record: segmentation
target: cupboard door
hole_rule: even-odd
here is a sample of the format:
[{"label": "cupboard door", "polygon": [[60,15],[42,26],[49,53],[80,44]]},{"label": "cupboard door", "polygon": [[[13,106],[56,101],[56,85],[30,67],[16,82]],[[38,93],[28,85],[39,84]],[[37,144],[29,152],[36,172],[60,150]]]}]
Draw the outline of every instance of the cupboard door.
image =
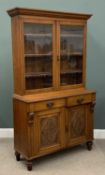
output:
[{"label": "cupboard door", "polygon": [[71,25],[67,23],[63,24],[61,22],[60,27],[60,86],[64,87],[65,86],[78,85],[83,84],[83,61],[84,43],[84,26],[78,25]]},{"label": "cupboard door", "polygon": [[55,27],[54,22],[50,21],[38,21],[32,20],[34,21],[24,22],[24,50],[25,68],[25,89],[28,90],[42,90],[50,88],[51,89],[54,85],[54,77],[56,76],[53,76],[54,70],[53,72],[54,62],[54,54],[55,48],[54,50],[55,44],[55,40],[54,42],[55,34]]},{"label": "cupboard door", "polygon": [[31,136],[31,141],[32,153],[31,153],[34,157],[37,153],[38,155],[47,153],[52,152],[56,150],[61,149],[64,145],[65,141],[64,143],[64,121],[65,123],[64,116],[64,109],[56,108],[58,109],[53,109],[40,112],[36,112],[35,115],[34,120],[33,127],[31,126],[30,134]]},{"label": "cupboard door", "polygon": [[86,140],[86,128],[87,112],[86,105],[79,105],[81,106],[76,106],[69,108],[68,109],[66,119],[66,127],[67,129],[66,128],[67,134],[67,145],[73,145],[78,144]]}]

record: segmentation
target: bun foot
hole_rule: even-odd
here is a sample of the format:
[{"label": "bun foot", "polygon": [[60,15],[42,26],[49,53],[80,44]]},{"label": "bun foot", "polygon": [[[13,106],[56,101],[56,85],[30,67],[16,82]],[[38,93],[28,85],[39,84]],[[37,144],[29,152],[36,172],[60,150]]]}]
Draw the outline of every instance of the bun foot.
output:
[{"label": "bun foot", "polygon": [[19,161],[20,161],[20,152],[19,154],[16,150],[15,152],[16,160]]},{"label": "bun foot", "polygon": [[30,171],[32,170],[32,161],[28,160],[27,163],[27,170]]},{"label": "bun foot", "polygon": [[87,148],[90,152],[92,149],[93,142],[91,141],[90,141],[86,143],[87,147]]}]

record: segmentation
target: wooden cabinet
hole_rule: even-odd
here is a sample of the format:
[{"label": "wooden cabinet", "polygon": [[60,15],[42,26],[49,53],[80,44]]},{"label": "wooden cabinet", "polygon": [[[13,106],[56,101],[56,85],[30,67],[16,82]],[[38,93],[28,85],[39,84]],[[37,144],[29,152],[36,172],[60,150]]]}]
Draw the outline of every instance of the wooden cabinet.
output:
[{"label": "wooden cabinet", "polygon": [[96,94],[95,91],[87,90],[85,86],[86,76],[86,44],[87,20],[92,16],[88,14],[81,14],[58,12],[38,10],[16,8],[8,11],[8,13],[11,17],[12,21],[12,32],[13,54],[14,82],[14,94],[13,98],[14,120],[14,144],[16,159],[20,161],[20,153],[26,158],[28,171],[32,169],[32,160],[37,157],[51,153],[56,151],[62,149],[80,144],[87,143],[87,148],[91,151],[93,136],[93,118],[94,106],[96,98]]}]

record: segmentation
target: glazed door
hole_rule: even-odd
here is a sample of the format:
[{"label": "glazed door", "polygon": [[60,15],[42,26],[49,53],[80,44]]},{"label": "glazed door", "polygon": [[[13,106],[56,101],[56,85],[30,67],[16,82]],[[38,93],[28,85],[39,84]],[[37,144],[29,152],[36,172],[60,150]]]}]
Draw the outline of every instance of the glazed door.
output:
[{"label": "glazed door", "polygon": [[55,26],[54,21],[40,20],[35,20],[30,19],[29,21],[26,19],[23,24],[24,24],[24,50],[25,74],[25,87],[26,91],[30,91],[34,90],[39,91],[44,91],[49,89],[53,89],[55,81],[54,69],[55,59]]},{"label": "glazed door", "polygon": [[53,152],[51,151],[57,150],[63,147],[64,145],[64,114],[64,109],[53,109],[51,110],[44,111],[40,112],[37,112],[36,116],[37,124],[37,129],[38,130],[34,131],[38,133],[38,152],[39,154],[43,154],[49,152]]},{"label": "glazed door", "polygon": [[64,88],[67,87],[80,87],[84,82],[84,70],[85,64],[84,60],[85,54],[85,41],[84,37],[85,31],[83,24],[73,24],[69,22],[60,22],[59,27],[59,36],[60,40],[59,47],[59,51],[58,53],[60,61],[60,73],[59,71],[60,77],[60,87]]},{"label": "glazed door", "polygon": [[67,111],[66,122],[66,126],[67,140],[66,142],[68,146],[71,145],[73,145],[81,143],[86,140],[86,136],[88,131],[87,120],[89,116],[88,115],[87,105],[79,105],[81,106],[77,106],[69,107]]}]

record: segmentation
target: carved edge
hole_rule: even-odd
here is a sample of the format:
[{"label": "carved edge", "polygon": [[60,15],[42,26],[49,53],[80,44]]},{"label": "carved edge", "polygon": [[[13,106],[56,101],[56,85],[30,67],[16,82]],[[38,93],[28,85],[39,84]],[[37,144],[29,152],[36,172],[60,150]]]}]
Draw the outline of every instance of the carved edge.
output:
[{"label": "carved edge", "polygon": [[8,15],[12,17],[16,16],[17,15],[24,15],[37,16],[52,17],[61,18],[78,19],[87,20],[93,15],[91,14],[76,13],[72,13],[65,11],[61,12],[63,11],[52,11],[40,9],[36,9],[22,8],[17,7],[12,9],[11,9],[7,11]]},{"label": "carved edge", "polygon": [[96,104],[95,100],[94,103],[93,101],[90,106],[90,110],[93,114],[94,111],[94,108]]},{"label": "carved edge", "polygon": [[34,121],[35,112],[29,112],[28,115],[28,125],[31,126],[33,125]]}]

